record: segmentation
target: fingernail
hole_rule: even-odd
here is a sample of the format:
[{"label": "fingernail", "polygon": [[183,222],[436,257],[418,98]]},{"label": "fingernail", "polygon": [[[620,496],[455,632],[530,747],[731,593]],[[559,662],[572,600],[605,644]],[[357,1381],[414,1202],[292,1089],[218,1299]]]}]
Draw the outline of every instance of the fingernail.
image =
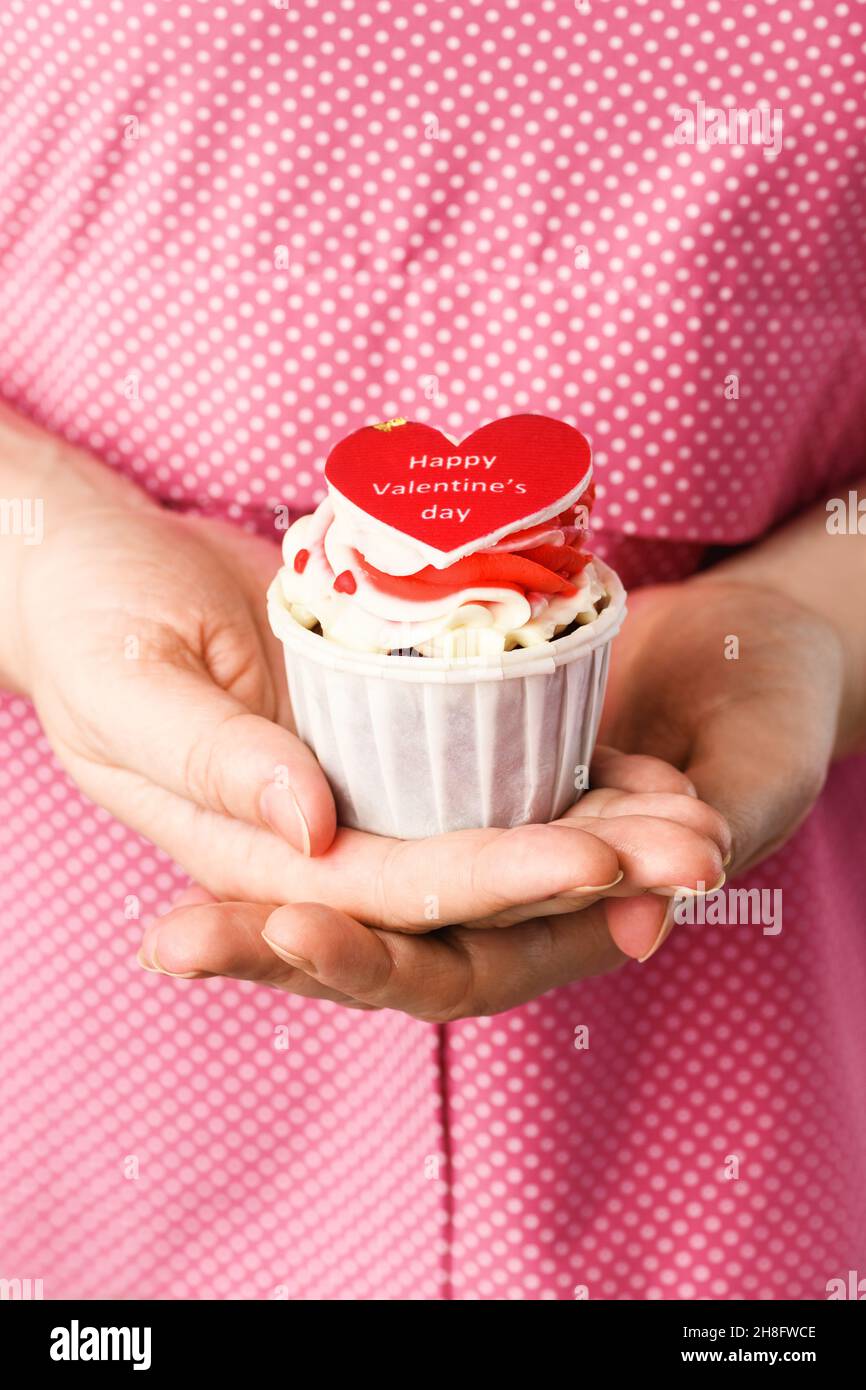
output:
[{"label": "fingernail", "polygon": [[722,861],[723,867],[725,870],[729,866],[733,859],[733,848],[731,848],[725,857]]},{"label": "fingernail", "polygon": [[143,969],[151,973],[161,973],[144,955],[143,951],[139,950],[136,957],[138,965]]},{"label": "fingernail", "polygon": [[567,896],[598,895],[618,885],[624,879],[624,871],[620,871],[615,879],[608,883],[597,885],[583,885],[568,889],[562,891],[558,896]]},{"label": "fingernail", "polygon": [[137,954],[137,963],[145,970],[151,973],[156,973],[178,979],[194,979],[206,977],[209,973],[200,971],[186,972],[172,972],[165,969],[159,963],[156,952],[155,939],[151,942],[150,957],[146,955],[143,946]]},{"label": "fingernail", "polygon": [[670,933],[674,925],[676,901],[672,899],[666,910],[662,925],[653,945],[645,955],[638,958],[638,963],[646,963],[660,948]]},{"label": "fingernail", "polygon": [[309,827],[293,788],[269,781],[262,790],[259,800],[260,813],[269,827],[282,837],[291,841],[296,837],[300,829],[301,850],[306,857],[311,857],[311,840]]},{"label": "fingernail", "polygon": [[721,889],[727,879],[724,870],[715,884],[710,887],[703,886],[696,888],[681,886],[661,886],[650,889],[652,893],[666,897],[694,897],[705,896]]},{"label": "fingernail", "polygon": [[263,932],[263,938],[269,947],[279,958],[292,967],[304,973],[314,976],[316,975],[316,968],[313,963],[306,959],[290,952],[272,940],[267,934]]}]

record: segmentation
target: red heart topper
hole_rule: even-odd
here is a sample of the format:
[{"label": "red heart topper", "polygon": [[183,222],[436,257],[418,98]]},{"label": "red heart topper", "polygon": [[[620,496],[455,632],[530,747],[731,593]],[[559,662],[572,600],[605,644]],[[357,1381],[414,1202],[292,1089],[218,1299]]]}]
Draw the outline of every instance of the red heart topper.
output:
[{"label": "red heart topper", "polygon": [[525,414],[494,420],[456,444],[438,430],[422,423],[397,421],[361,428],[337,444],[328,457],[325,474],[332,496],[360,510],[364,526],[371,522],[412,540],[433,566],[441,568],[492,544],[514,531],[548,520],[576,501],[591,479],[591,454],[587,439],[567,423],[540,415]]}]

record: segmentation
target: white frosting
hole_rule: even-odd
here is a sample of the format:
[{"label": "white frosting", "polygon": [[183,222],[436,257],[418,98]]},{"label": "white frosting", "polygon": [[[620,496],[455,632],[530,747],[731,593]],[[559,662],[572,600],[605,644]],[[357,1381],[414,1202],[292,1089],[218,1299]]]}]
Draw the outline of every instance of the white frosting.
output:
[{"label": "white frosting", "polygon": [[[591,560],[574,580],[575,594],[525,594],[512,587],[480,584],[444,592],[431,585],[429,597],[409,597],[378,587],[357,562],[357,551],[363,553],[363,529],[353,525],[349,533],[346,517],[335,517],[332,499],[326,498],[314,513],[302,517],[291,526],[284,537],[280,585],[283,599],[296,621],[308,628],[319,625],[325,638],[353,650],[381,653],[413,649],[428,657],[478,656],[546,642],[575,621],[586,624],[597,616],[596,606],[606,595]],[[522,548],[545,544],[564,544],[566,532],[549,525],[536,527],[517,544]],[[402,558],[395,550],[388,573],[403,578],[419,571],[417,555],[409,569],[398,567],[409,560],[409,547]],[[349,573],[356,587],[352,593],[334,587],[336,577]],[[508,551],[507,537],[491,550]],[[308,553],[300,570],[295,564],[300,552]]]}]

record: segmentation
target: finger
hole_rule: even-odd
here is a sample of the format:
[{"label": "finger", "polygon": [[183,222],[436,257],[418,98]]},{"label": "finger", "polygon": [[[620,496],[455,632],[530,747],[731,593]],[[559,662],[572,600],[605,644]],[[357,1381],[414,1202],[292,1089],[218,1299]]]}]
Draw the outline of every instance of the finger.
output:
[{"label": "finger", "polygon": [[274,950],[291,959],[303,958],[318,981],[378,1008],[397,1009],[433,1023],[497,1013],[514,1007],[573,980],[612,969],[626,959],[613,943],[601,910],[552,920],[534,920],[501,932],[478,932],[468,928],[455,928],[423,936],[367,929],[346,915],[321,906],[304,904],[277,909],[268,920],[264,936]]},{"label": "finger", "polygon": [[192,883],[175,897],[171,904],[171,910],[185,906],[198,905],[215,902],[216,898],[207,889],[196,883]]},{"label": "finger", "polygon": [[544,901],[567,891],[596,895],[618,880],[621,870],[615,849],[598,836],[573,825],[557,824],[456,832],[419,841],[396,841],[340,829],[331,850],[319,859],[306,861],[294,872],[291,899],[324,902],[379,928],[425,931],[482,918],[518,904]]},{"label": "finger", "polygon": [[618,878],[620,871],[615,852],[594,836],[567,826],[530,826],[512,830],[464,831],[426,841],[401,842],[340,828],[327,853],[306,859],[272,833],[202,809],[126,769],[108,768],[81,761],[73,764],[73,775],[92,798],[121,817],[127,824],[165,847],[190,876],[224,901],[286,902],[319,901],[348,912],[375,926],[424,931],[489,915],[517,902],[542,902],[567,888],[596,896]]},{"label": "finger", "polygon": [[145,969],[183,979],[205,978],[217,975],[256,981],[303,997],[322,998],[344,1003],[349,1002],[347,996],[320,983],[305,971],[301,962],[289,962],[277,956],[264,942],[262,932],[273,909],[273,905],[211,902],[176,907],[150,925],[145,932],[138,960]]},{"label": "finger", "polygon": [[[680,794],[621,793],[611,788],[600,788],[585,797],[562,818],[566,822],[571,817],[584,817],[588,811],[601,818],[633,814],[668,820],[684,825],[716,843],[724,853],[722,867],[729,859],[731,839],[729,828],[719,813],[694,797]],[[509,926],[539,916],[552,916],[584,910],[600,899],[629,897],[648,888],[669,894],[671,885],[645,884],[623,871],[619,880],[602,890],[586,892],[568,890],[556,898],[540,902],[511,906],[499,912],[472,922],[473,928]],[[668,865],[670,876],[676,877],[685,862],[677,859]],[[696,878],[695,886],[700,887],[700,880]],[[714,880],[712,888],[721,886]]]},{"label": "finger", "polygon": [[136,733],[124,751],[124,763],[168,790],[203,808],[271,830],[307,855],[322,853],[332,842],[336,827],[336,813],[329,785],[313,754],[294,734],[257,715],[214,682],[206,672],[161,666],[156,682],[148,665],[142,663],[140,675],[134,671],[138,663],[130,663],[134,678],[143,682],[134,688],[130,721]]},{"label": "finger", "polygon": [[529,904],[510,907],[486,917],[472,920],[469,924],[473,930],[507,927],[539,917],[550,917],[583,911],[617,892],[617,884],[602,892],[580,893],[567,893],[555,898]]},{"label": "finger", "polygon": [[582,821],[588,816],[606,819],[632,815],[670,821],[685,826],[716,843],[724,858],[730,850],[731,834],[729,826],[718,810],[695,797],[678,794],[655,792],[622,792],[612,788],[603,787],[589,793],[567,811],[562,819],[568,821]]},{"label": "finger", "polygon": [[608,901],[605,905],[606,921],[613,940],[621,952],[628,957],[645,962],[659,950],[673,928],[675,903],[673,899],[666,905],[650,894],[638,897]]},{"label": "finger", "polygon": [[[468,832],[407,845],[350,832],[351,864],[346,843],[313,873],[296,872],[287,861],[273,862],[276,846],[260,839],[258,847],[273,867],[255,894],[271,900],[301,897],[328,901],[380,926],[423,929],[487,917],[517,906],[532,907],[563,894],[578,907],[621,878],[616,854],[606,853],[601,840],[614,843],[608,830],[597,838],[573,835],[564,843],[554,827],[525,827],[515,831]],[[321,772],[308,750],[289,733],[242,710],[224,719],[220,733],[197,737],[199,766],[215,769],[210,775],[200,770],[191,780],[200,784],[199,801],[234,804],[236,814],[252,820],[256,807],[242,804],[257,778],[241,774],[245,758],[252,758],[256,734],[263,734],[259,754],[262,765],[273,772],[272,758],[282,755],[285,786],[270,781],[258,806],[278,808],[273,815],[292,844],[298,843],[295,787],[302,785],[306,769],[324,786],[329,812],[333,817],[333,803]],[[623,891],[646,887],[691,885],[709,871],[684,846],[684,852],[665,861],[630,858]],[[589,794],[573,814],[577,825],[587,823],[587,812],[603,812],[609,821],[617,805],[607,788]],[[674,797],[669,808],[662,802],[642,803],[647,811],[690,818],[697,829],[702,815],[692,798]],[[208,682],[206,700],[236,702]],[[162,775],[176,780],[175,764]],[[195,860],[185,859],[186,866],[196,873]],[[629,760],[619,755],[620,772]],[[201,826],[194,826],[193,835],[200,839]],[[160,773],[150,757],[149,771]],[[307,848],[302,828],[300,848]],[[178,783],[188,789],[189,776]],[[155,746],[158,751],[165,741],[157,738]],[[235,743],[240,756],[230,756]],[[703,881],[714,883],[719,873]],[[210,866],[207,882],[214,883]],[[291,868],[292,884],[285,882]],[[196,767],[195,757],[186,766]]]},{"label": "finger", "polygon": [[567,823],[582,826],[610,846],[624,872],[624,878],[613,890],[614,896],[648,890],[670,896],[684,888],[694,891],[712,891],[723,882],[723,855],[716,841],[684,825],[657,816],[631,815],[581,819],[581,802],[567,814]]},{"label": "finger", "polygon": [[688,776],[662,759],[647,755],[627,754],[609,746],[602,745],[596,747],[590,769],[590,785],[592,789],[599,787],[616,788],[622,791],[640,793],[655,792],[698,796],[695,786]]}]

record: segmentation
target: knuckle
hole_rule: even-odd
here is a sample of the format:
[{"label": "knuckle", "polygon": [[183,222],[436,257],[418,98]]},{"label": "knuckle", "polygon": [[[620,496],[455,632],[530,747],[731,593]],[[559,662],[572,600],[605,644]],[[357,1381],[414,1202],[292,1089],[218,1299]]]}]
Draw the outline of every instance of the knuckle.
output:
[{"label": "knuckle", "polygon": [[379,935],[381,949],[377,952],[375,961],[371,970],[371,976],[362,990],[353,990],[354,997],[367,1006],[378,1009],[388,1007],[396,969],[396,962],[385,940]]},{"label": "knuckle", "polygon": [[215,727],[211,725],[202,728],[195,735],[188,749],[183,770],[184,782],[192,799],[222,814],[232,814],[227,802],[224,769],[224,747],[229,727],[236,719],[244,717],[246,711],[235,711],[226,715]]},{"label": "knuckle", "polygon": [[212,740],[210,732],[199,731],[193,738],[188,747],[183,768],[183,782],[191,799],[198,804],[210,804],[213,784],[212,761]]},{"label": "knuckle", "polygon": [[467,1018],[484,1016],[498,1011],[487,1003],[479,989],[479,970],[472,953],[471,939],[467,940],[466,928],[457,928],[451,931],[447,929],[442,933],[450,949],[452,970],[456,958],[458,965],[457,973],[446,992],[446,996],[433,1007],[424,1010],[419,1016],[430,1022],[444,1024]]},{"label": "knuckle", "polygon": [[543,831],[548,827],[528,825],[499,830],[484,843],[470,859],[467,877],[468,881],[468,891],[473,910],[473,916],[494,914],[512,905],[512,899],[503,883],[503,870],[507,863],[518,862],[533,850],[533,843],[538,831]]},{"label": "knuckle", "polygon": [[398,930],[409,927],[410,920],[402,909],[403,887],[406,878],[405,863],[409,842],[395,840],[388,848],[373,882],[371,910],[371,917],[376,924]]}]

